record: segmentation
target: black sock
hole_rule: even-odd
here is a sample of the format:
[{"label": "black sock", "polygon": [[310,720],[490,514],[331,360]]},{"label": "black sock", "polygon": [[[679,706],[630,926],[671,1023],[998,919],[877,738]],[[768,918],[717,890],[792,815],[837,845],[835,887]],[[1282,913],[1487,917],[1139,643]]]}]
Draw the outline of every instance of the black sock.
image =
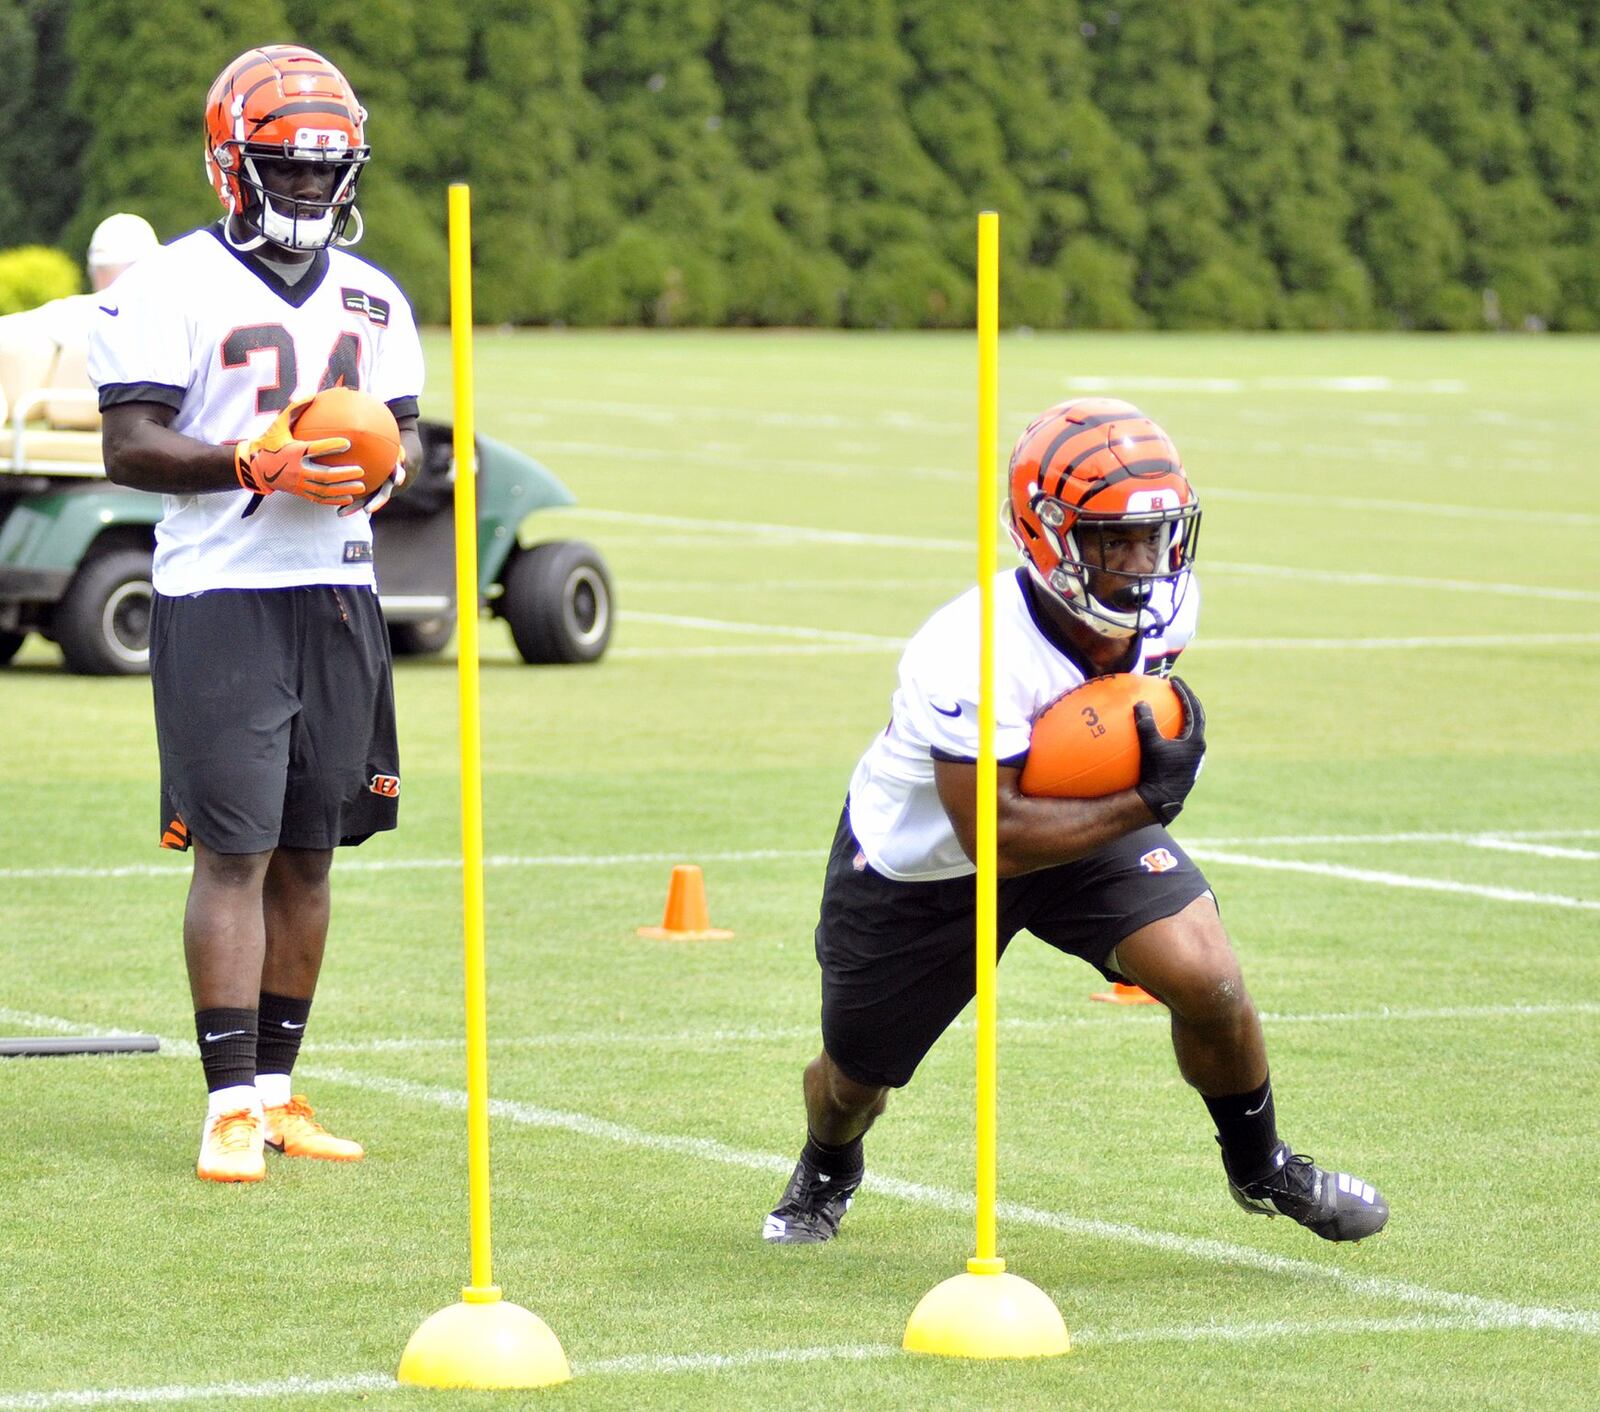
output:
[{"label": "black sock", "polygon": [[855,1178],[865,1170],[861,1134],[844,1145],[835,1146],[821,1143],[809,1133],[802,1154],[803,1159],[819,1172],[834,1178]]},{"label": "black sock", "polygon": [[1278,1143],[1270,1076],[1261,1086],[1246,1093],[1217,1097],[1203,1096],[1217,1129],[1225,1166],[1231,1179],[1239,1185],[1246,1185],[1267,1175],[1273,1170],[1272,1157]]},{"label": "black sock", "polygon": [[263,991],[260,997],[260,1022],[257,1049],[257,1074],[291,1074],[298,1054],[312,1002],[308,999],[291,998]]},{"label": "black sock", "polygon": [[258,1017],[256,1009],[216,1008],[195,1011],[196,1032],[208,1090],[213,1092],[226,1087],[253,1085],[256,1076]]}]

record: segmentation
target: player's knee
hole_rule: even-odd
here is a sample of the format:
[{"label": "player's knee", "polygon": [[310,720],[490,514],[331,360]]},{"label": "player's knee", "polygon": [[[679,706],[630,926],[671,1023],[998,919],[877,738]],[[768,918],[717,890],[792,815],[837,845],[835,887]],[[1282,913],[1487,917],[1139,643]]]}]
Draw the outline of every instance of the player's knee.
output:
[{"label": "player's knee", "polygon": [[194,865],[194,876],[196,883],[205,886],[230,889],[251,888],[259,889],[272,856],[269,852],[238,854],[219,853],[201,846],[196,849]]},{"label": "player's knee", "polygon": [[861,1083],[847,1075],[825,1050],[810,1064],[807,1076],[809,1089],[813,1084],[824,1102],[837,1113],[873,1117],[880,1115],[886,1107],[889,1091],[887,1087]]},{"label": "player's knee", "polygon": [[1225,1025],[1240,1018],[1253,1007],[1237,959],[1225,936],[1200,937],[1184,950],[1178,964],[1172,968],[1161,996],[1174,1014],[1192,1023]]},{"label": "player's knee", "polygon": [[272,872],[298,888],[314,888],[326,885],[331,869],[332,851],[280,848],[272,856]]}]

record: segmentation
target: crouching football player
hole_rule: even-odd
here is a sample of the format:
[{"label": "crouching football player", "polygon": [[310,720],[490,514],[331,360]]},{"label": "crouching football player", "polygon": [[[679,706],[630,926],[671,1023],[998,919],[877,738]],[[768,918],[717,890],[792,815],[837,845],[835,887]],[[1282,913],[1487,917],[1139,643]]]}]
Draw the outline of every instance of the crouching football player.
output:
[{"label": "crouching football player", "polygon": [[[1290,1217],[1328,1240],[1358,1240],[1384,1227],[1389,1207],[1369,1182],[1321,1168],[1279,1139],[1262,1030],[1206,879],[1167,831],[1197,779],[1204,753],[1204,714],[1192,691],[1173,677],[1186,714],[1180,738],[1163,738],[1143,703],[1135,709],[1142,764],[1135,789],[1086,800],[1028,797],[1018,789],[1033,722],[1053,700],[1090,678],[1115,672],[1166,672],[1194,634],[1199,602],[1191,571],[1200,515],[1195,493],[1165,432],[1128,403],[1079,398],[1037,417],[1019,439],[1010,464],[1009,522],[1025,567],[1004,573],[996,584],[999,946],[1024,928],[1110,977],[1139,984],[1167,1005],[1178,1068],[1210,1109],[1231,1196],[1249,1212]],[[901,660],[890,724],[857,764],[829,859],[815,940],[822,974],[822,1050],[803,1073],[808,1137],[788,1185],[763,1227],[769,1243],[815,1243],[834,1237],[864,1174],[863,1135],[975,992],[973,864],[977,811],[979,610],[976,588],[936,612],[910,642]]]}]

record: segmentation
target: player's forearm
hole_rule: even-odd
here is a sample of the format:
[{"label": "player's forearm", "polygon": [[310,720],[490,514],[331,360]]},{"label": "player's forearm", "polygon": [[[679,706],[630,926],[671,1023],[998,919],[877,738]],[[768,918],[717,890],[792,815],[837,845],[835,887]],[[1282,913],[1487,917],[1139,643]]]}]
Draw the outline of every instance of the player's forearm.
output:
[{"label": "player's forearm", "polygon": [[113,427],[108,423],[103,433],[103,457],[107,478],[118,484],[151,492],[181,495],[240,489],[232,447],[210,445],[150,421],[139,421],[130,426]]},{"label": "player's forearm", "polygon": [[1156,822],[1137,792],[1130,790],[1096,799],[1064,799],[1033,797],[1001,790],[997,817],[998,874],[1005,878],[1071,862],[1106,846],[1130,832]]},{"label": "player's forearm", "polygon": [[401,418],[398,423],[401,445],[404,453],[406,473],[403,483],[396,488],[395,496],[403,495],[416,481],[422,470],[424,452],[416,418]]}]

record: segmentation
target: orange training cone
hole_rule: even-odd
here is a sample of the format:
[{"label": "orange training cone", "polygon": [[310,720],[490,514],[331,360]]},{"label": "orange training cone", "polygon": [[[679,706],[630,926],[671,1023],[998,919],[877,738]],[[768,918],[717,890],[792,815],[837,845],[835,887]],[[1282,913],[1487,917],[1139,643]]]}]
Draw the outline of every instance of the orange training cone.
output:
[{"label": "orange training cone", "polygon": [[636,928],[639,936],[654,939],[685,940],[716,940],[733,938],[733,931],[711,928],[702,871],[697,865],[678,865],[673,868],[662,926]]},{"label": "orange training cone", "polygon": [[1091,1000],[1123,1005],[1161,1004],[1157,998],[1139,986],[1120,982],[1115,982],[1110,991],[1091,993]]}]

